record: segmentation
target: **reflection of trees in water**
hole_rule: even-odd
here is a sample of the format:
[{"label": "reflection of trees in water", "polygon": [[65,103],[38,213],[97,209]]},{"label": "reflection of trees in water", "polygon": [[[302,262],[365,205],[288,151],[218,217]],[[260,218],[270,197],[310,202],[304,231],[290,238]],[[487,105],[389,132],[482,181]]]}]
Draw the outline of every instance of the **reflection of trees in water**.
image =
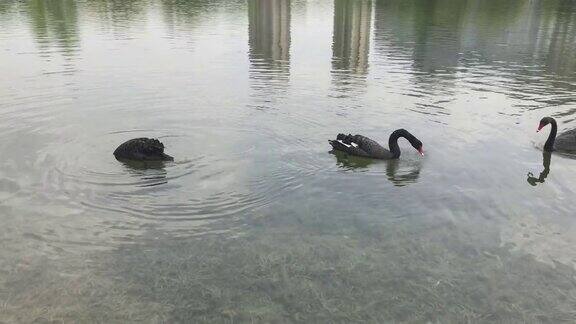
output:
[{"label": "reflection of trees in water", "polygon": [[256,60],[262,60],[270,64],[267,66],[283,66],[287,64],[289,60],[290,42],[290,0],[250,0],[248,4],[249,22],[249,37],[250,57],[251,61]]},{"label": "reflection of trees in water", "polygon": [[29,17],[29,21],[36,41],[41,50],[45,51],[52,46],[58,47],[59,51],[68,57],[72,56],[79,44],[78,19],[78,9],[75,0],[32,0],[28,2],[27,11]]},{"label": "reflection of trees in water", "polygon": [[232,5],[240,6],[240,1],[236,0],[232,0],[228,1],[224,0],[161,0],[161,7],[165,23],[171,32],[175,32],[179,27],[196,26],[204,17],[208,13],[212,10],[223,6]]},{"label": "reflection of trees in water", "polygon": [[135,26],[135,22],[145,20],[146,9],[150,6],[148,1],[140,0],[90,0],[83,4],[87,8],[95,13],[104,28],[110,29],[116,33],[120,33],[117,36],[123,37],[123,30],[127,30],[132,28],[141,27],[139,26]]},{"label": "reflection of trees in water", "polygon": [[474,12],[479,12],[467,21],[466,32],[464,36],[468,43],[466,47],[473,49],[481,53],[483,58],[489,61],[501,60],[524,64],[538,64],[543,66],[546,72],[561,75],[573,75],[576,59],[573,55],[569,55],[575,49],[576,25],[576,2],[563,0],[543,1],[526,1],[514,0],[510,2],[490,1],[476,1],[471,2],[478,2]]},{"label": "reflection of trees in water", "polygon": [[[440,94],[450,96],[454,87],[455,77],[460,58],[461,46],[459,42],[463,17],[465,9],[465,2],[456,0],[443,1],[435,0],[426,1],[418,0],[397,1],[377,0],[375,4],[375,18],[374,27],[375,51],[382,55],[386,55],[395,60],[402,59],[410,64],[411,68],[418,73],[411,74],[411,79],[416,87],[411,95],[420,97],[424,94]],[[416,109],[435,114],[439,107],[422,107]],[[431,104],[427,100],[426,104]]]},{"label": "reflection of trees in water", "polygon": [[14,2],[12,1],[0,1],[0,15],[4,15],[14,7]]},{"label": "reflection of trees in water", "polygon": [[[506,7],[508,13],[499,24],[507,23],[504,29],[498,29],[491,27],[488,31],[484,31],[481,26],[495,26],[494,18],[487,15],[482,17],[480,21],[468,27],[465,37],[471,43],[465,47],[468,52],[474,51],[478,55],[477,60],[482,64],[488,64],[498,67],[507,80],[495,84],[512,91],[512,95],[522,99],[527,98],[545,105],[560,105],[576,101],[572,93],[575,87],[575,69],[576,57],[572,54],[575,49],[576,30],[573,26],[576,22],[576,2],[568,3],[562,0],[552,1],[517,1],[517,6]],[[498,1],[490,1],[483,6],[490,5],[497,8],[490,11],[502,11]]]},{"label": "reflection of trees in water", "polygon": [[550,36],[548,40],[548,44],[541,44],[542,48],[541,52],[546,53],[545,58],[546,62],[547,72],[567,76],[573,77],[576,69],[576,58],[574,54],[576,50],[576,2],[569,0],[563,0],[558,3],[554,17],[550,17],[544,28],[551,30]]},{"label": "reflection of trees in water", "polygon": [[454,67],[458,66],[459,60],[460,45],[458,41],[460,37],[460,28],[463,13],[465,8],[462,1],[438,1],[432,0],[425,3],[421,9],[415,12],[416,16],[413,25],[415,36],[415,42],[413,54],[413,66],[416,70],[429,73],[448,74],[452,75],[455,71]]},{"label": "reflection of trees in water", "polygon": [[184,26],[195,25],[199,19],[199,14],[203,12],[208,6],[209,1],[195,0],[190,0],[186,1],[182,0],[163,0],[161,1],[164,20],[168,28],[172,31],[179,26]]},{"label": "reflection of trees in water", "polygon": [[372,2],[365,0],[334,0],[334,7],[333,32],[332,57],[332,78],[338,92],[342,93],[346,93],[352,90],[365,89],[365,78],[368,71],[368,56],[369,52],[372,9]]},{"label": "reflection of trees in water", "polygon": [[410,56],[414,68],[419,71],[433,73],[437,71],[449,71],[458,64],[460,46],[459,41],[463,16],[465,12],[465,1],[453,0],[434,0],[426,1],[418,0],[398,1],[380,0],[376,2],[375,19],[375,47],[378,52],[385,52],[390,45],[405,48],[404,54]]},{"label": "reflection of trees in water", "polygon": [[[416,82],[433,84],[435,75],[441,79],[455,74],[458,67],[474,67],[478,65],[489,65],[499,69],[504,79],[488,80],[491,75],[484,75],[482,71],[470,70],[475,82],[483,83],[482,86],[498,86],[508,90],[505,94],[556,105],[575,101],[576,97],[569,95],[574,89],[576,61],[576,56],[572,54],[576,48],[576,2],[567,0],[535,1],[521,0],[502,1],[494,0],[377,0],[375,13],[375,49],[380,55],[401,56],[411,60],[414,70],[425,73]],[[546,74],[544,79],[534,79]]]},{"label": "reflection of trees in water", "polygon": [[291,36],[290,32],[291,16],[291,4],[290,0],[249,0],[248,5],[249,29],[249,43],[250,77],[252,81],[252,88],[258,91],[258,98],[264,98],[266,106],[270,98],[275,96],[277,90],[283,91],[287,85],[289,79],[290,69],[290,50]]},{"label": "reflection of trees in water", "polygon": [[335,70],[346,70],[351,73],[366,74],[368,67],[368,57],[370,42],[370,33],[372,9],[372,2],[364,0],[335,0],[334,7],[333,48],[332,68]]}]

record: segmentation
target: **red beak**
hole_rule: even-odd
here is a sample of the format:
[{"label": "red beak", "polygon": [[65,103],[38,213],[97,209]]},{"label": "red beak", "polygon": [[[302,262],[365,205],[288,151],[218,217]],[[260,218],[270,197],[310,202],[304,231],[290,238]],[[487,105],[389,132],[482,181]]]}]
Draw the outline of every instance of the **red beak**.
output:
[{"label": "red beak", "polygon": [[421,156],[425,156],[424,155],[423,147],[421,147],[418,149],[418,153],[419,152]]},{"label": "red beak", "polygon": [[540,124],[539,124],[537,131],[538,132],[546,125]]}]

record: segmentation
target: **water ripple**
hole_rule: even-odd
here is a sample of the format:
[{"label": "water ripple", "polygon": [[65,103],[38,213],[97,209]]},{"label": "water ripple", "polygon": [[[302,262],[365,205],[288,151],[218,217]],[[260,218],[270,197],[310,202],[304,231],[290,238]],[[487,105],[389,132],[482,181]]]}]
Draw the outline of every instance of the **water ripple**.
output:
[{"label": "water ripple", "polygon": [[[321,169],[320,159],[295,159],[286,158],[298,148],[308,155],[305,143],[272,131],[239,129],[225,129],[194,127],[192,133],[177,134],[166,131],[145,129],[113,132],[90,138],[79,137],[59,144],[44,148],[40,154],[40,161],[45,167],[42,183],[43,192],[62,202],[80,208],[126,215],[143,223],[154,224],[181,223],[180,232],[186,227],[193,233],[196,229],[195,223],[202,221],[213,221],[224,218],[233,218],[268,205],[288,192],[299,188],[305,179]],[[141,136],[158,137],[166,145],[166,151],[176,157],[176,161],[159,164],[151,168],[132,163],[126,164],[115,160],[111,153],[116,145],[126,139]],[[265,135],[274,142],[244,144],[231,142],[215,144],[203,141],[207,138],[212,138],[216,133],[228,135],[223,138],[257,138]],[[270,160],[283,161],[275,164]],[[290,147],[290,153],[283,150]]]}]

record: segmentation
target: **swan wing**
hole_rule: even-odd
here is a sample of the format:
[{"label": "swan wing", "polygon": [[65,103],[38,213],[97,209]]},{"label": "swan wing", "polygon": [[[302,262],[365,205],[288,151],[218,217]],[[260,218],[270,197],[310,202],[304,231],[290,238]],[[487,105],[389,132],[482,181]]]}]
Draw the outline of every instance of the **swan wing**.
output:
[{"label": "swan wing", "polygon": [[556,137],[555,142],[555,149],[561,151],[572,151],[576,152],[576,129],[575,129],[568,131],[561,134]]},{"label": "swan wing", "polygon": [[377,158],[389,158],[389,155],[391,155],[390,151],[381,146],[379,143],[365,136],[361,135],[354,135],[352,142],[357,144],[359,148],[368,154],[369,156]]},{"label": "swan wing", "polygon": [[369,155],[368,153],[361,148],[359,146],[357,143],[351,142],[349,144],[342,140],[330,140],[329,142],[334,149],[337,150],[345,152],[352,155],[368,157]]},{"label": "swan wing", "polygon": [[332,141],[329,141],[334,149],[345,152],[352,155],[367,157],[378,159],[389,159],[393,158],[393,154],[375,141],[367,137],[360,135],[350,135],[338,134],[337,139]]}]

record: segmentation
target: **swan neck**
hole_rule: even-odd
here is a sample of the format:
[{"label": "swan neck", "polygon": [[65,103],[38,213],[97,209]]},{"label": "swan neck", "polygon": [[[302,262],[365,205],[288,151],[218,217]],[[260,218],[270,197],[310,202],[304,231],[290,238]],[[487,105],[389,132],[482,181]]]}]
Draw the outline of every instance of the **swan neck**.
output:
[{"label": "swan neck", "polygon": [[550,152],[553,151],[555,139],[557,134],[557,124],[555,120],[553,118],[550,124],[551,124],[551,130],[547,140],[545,144],[544,149],[546,152]]},{"label": "swan neck", "polygon": [[401,154],[401,152],[398,143],[398,139],[401,137],[405,138],[411,142],[413,137],[410,133],[403,129],[400,129],[396,130],[390,135],[389,140],[389,149],[393,156],[393,158],[399,158]]}]

